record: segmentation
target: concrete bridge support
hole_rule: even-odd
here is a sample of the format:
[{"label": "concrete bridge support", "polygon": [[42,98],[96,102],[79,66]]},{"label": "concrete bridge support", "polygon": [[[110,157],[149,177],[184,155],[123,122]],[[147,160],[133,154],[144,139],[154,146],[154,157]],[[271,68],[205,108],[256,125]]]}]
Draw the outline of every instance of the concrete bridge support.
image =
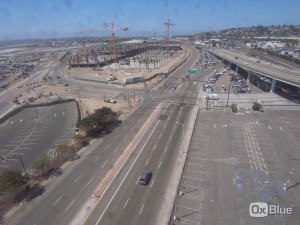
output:
[{"label": "concrete bridge support", "polygon": [[249,83],[251,79],[252,73],[253,72],[249,71],[248,72],[247,82]]},{"label": "concrete bridge support", "polygon": [[275,90],[277,81],[278,80],[274,79],[273,78],[271,86],[270,93],[273,93]]}]

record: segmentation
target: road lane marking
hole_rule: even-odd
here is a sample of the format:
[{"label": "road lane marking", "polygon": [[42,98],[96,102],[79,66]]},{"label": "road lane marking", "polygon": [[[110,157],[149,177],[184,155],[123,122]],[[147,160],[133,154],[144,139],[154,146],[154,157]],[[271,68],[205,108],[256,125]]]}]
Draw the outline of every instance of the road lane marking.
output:
[{"label": "road lane marking", "polygon": [[166,128],[167,124],[165,124],[164,129]]},{"label": "road lane marking", "polygon": [[280,127],[278,128],[282,131],[283,130],[282,127]]},{"label": "road lane marking", "polygon": [[271,130],[273,128],[270,126],[267,127]]},{"label": "road lane marking", "polygon": [[23,122],[23,119],[20,119],[19,123],[20,121],[20,123]]},{"label": "road lane marking", "polygon": [[168,148],[167,146],[164,152],[166,153],[168,149]]},{"label": "road lane marking", "polygon": [[213,127],[216,128],[216,124],[214,124]]},{"label": "road lane marking", "polygon": [[160,168],[162,162],[160,162],[158,168]]},{"label": "road lane marking", "polygon": [[144,203],[140,211],[139,215],[141,215],[142,212],[144,207]]},{"label": "road lane marking", "polygon": [[82,175],[81,175],[73,182],[75,183],[80,179]]},{"label": "road lane marking", "polygon": [[158,121],[150,134],[142,147],[135,159],[131,165],[127,172],[123,178],[123,179],[116,190],[106,206],[102,213],[99,217],[95,225],[98,225],[103,216],[106,212],[111,203],[115,197],[117,193],[120,189],[125,180],[133,167],[139,157],[143,151],[150,138],[158,125],[160,121]]},{"label": "road lane marking", "polygon": [[124,206],[123,205],[123,210],[124,210],[129,200],[129,198],[128,198]]},{"label": "road lane marking", "polygon": [[113,152],[113,153],[117,151],[119,147],[119,145]]},{"label": "road lane marking", "polygon": [[157,146],[158,145],[155,145],[153,150],[155,150]]},{"label": "road lane marking", "polygon": [[154,180],[153,178],[152,182],[151,187],[153,186]]},{"label": "road lane marking", "polygon": [[98,159],[98,157],[94,159],[94,161],[95,163]]},{"label": "road lane marking", "polygon": [[139,177],[136,182],[137,185],[140,179],[140,177]]},{"label": "road lane marking", "polygon": [[53,204],[53,206],[57,204],[60,200],[62,197],[61,195]]},{"label": "road lane marking", "polygon": [[54,114],[54,118],[55,117],[58,115]]},{"label": "road lane marking", "polygon": [[65,115],[65,112],[63,112],[63,115]]},{"label": "road lane marking", "polygon": [[159,139],[162,137],[162,134],[160,134]]},{"label": "road lane marking", "polygon": [[96,176],[92,177],[88,183],[86,184],[87,186],[92,182],[95,177]]},{"label": "road lane marking", "polygon": [[101,169],[106,165],[107,161],[106,159],[105,163],[101,166]]},{"label": "road lane marking", "polygon": [[110,145],[107,145],[105,148],[105,150],[109,148]]},{"label": "road lane marking", "polygon": [[146,162],[146,166],[147,165],[149,161],[149,157]]},{"label": "road lane marking", "polygon": [[66,208],[65,212],[67,212],[70,207],[74,204],[75,200],[75,198],[72,203]]},{"label": "road lane marking", "polygon": [[123,140],[124,142],[128,137],[128,135],[126,135]]}]

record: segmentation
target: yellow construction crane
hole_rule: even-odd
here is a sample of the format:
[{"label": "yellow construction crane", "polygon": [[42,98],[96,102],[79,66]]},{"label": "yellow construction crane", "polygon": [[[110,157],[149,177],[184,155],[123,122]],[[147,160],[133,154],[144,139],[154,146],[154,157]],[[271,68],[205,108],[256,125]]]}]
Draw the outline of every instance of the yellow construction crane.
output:
[{"label": "yellow construction crane", "polygon": [[96,30],[86,31],[89,32],[111,32],[110,45],[110,49],[113,56],[114,61],[116,62],[117,56],[117,55],[116,38],[115,33],[119,31],[125,32],[129,31],[128,30],[127,26],[126,28],[116,29],[113,22],[112,24],[111,22],[111,29],[104,29]]},{"label": "yellow construction crane", "polygon": [[169,52],[169,48],[170,36],[169,38],[170,30],[170,26],[175,26],[175,24],[170,22],[168,18],[168,21],[164,23],[167,28],[167,35],[166,39],[167,45],[167,49]]}]

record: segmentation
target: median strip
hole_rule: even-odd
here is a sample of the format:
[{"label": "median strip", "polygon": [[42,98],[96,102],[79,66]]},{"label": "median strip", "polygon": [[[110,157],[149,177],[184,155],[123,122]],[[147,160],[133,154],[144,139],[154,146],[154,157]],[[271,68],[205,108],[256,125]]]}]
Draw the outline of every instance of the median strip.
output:
[{"label": "median strip", "polygon": [[72,223],[73,224],[84,224],[86,219],[90,215],[97,203],[100,198],[109,186],[113,180],[116,175],[120,170],[130,155],[150,126],[161,109],[164,103],[160,103],[148,119],[135,137],[127,147],[114,165],[107,174],[91,197],[83,207],[77,216]]}]

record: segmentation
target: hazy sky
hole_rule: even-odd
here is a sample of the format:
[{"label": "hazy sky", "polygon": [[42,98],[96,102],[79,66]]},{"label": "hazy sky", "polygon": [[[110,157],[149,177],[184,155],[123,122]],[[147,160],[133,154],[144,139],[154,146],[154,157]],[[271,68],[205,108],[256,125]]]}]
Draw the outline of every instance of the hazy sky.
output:
[{"label": "hazy sky", "polygon": [[[1,23],[0,40],[10,40],[28,38],[49,38],[83,36],[79,31],[85,31],[91,29],[102,29],[109,28],[112,21],[120,28],[128,27],[129,31],[125,36],[146,35],[153,29],[165,31],[164,23],[168,18],[177,25],[172,29],[174,34],[190,34],[198,32],[218,30],[227,28],[257,25],[300,24],[300,0],[168,0],[67,0],[0,0],[0,17]],[[85,33],[84,36],[108,36],[110,33]],[[124,36],[124,33],[117,33],[117,36]]]}]

